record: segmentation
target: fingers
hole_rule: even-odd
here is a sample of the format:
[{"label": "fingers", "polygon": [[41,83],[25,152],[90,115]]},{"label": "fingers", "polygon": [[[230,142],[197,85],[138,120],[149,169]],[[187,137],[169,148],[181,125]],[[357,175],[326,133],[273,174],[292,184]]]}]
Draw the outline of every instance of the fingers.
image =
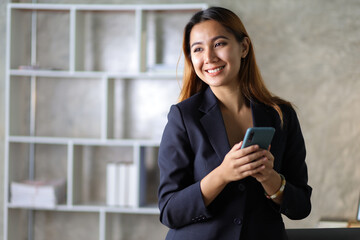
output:
[{"label": "fingers", "polygon": [[268,151],[264,151],[264,156],[266,156],[270,161],[274,161],[274,157],[269,150]]},{"label": "fingers", "polygon": [[258,174],[265,169],[265,164],[264,166],[265,161],[268,161],[264,158],[261,159],[250,163],[249,163],[238,168],[238,174],[243,178],[248,176],[252,176]]},{"label": "fingers", "polygon": [[221,165],[222,169],[226,174],[224,176],[230,181],[239,180],[246,177],[251,176],[256,177],[254,176],[260,177],[264,175],[267,175],[267,171],[273,168],[273,164],[274,158],[272,154],[268,150],[260,149],[258,145],[251,146],[241,149],[242,142],[234,145],[233,147],[225,157],[224,161]]},{"label": "fingers", "polygon": [[232,149],[230,150],[229,155],[234,159],[238,159],[251,154],[259,150],[259,146],[257,145],[250,146],[246,148],[241,149],[242,142],[239,143],[234,145]]},{"label": "fingers", "polygon": [[239,143],[235,144],[229,153],[233,153],[234,158],[239,158],[243,156],[248,155],[256,151],[262,151],[264,156],[265,154],[269,159],[269,160],[273,159],[273,157],[270,151],[271,146],[270,145],[268,150],[260,149],[258,145],[254,145],[241,149],[243,143],[242,141]]},{"label": "fingers", "polygon": [[256,178],[259,182],[265,181],[273,170],[274,164],[274,157],[269,151],[260,149],[259,150],[250,154],[245,156],[238,160],[239,171],[242,171],[244,175],[248,176],[252,176]]},{"label": "fingers", "polygon": [[239,163],[240,164],[244,164],[253,162],[258,160],[264,157],[268,158],[272,157],[266,153],[267,151],[259,149],[258,147],[254,147],[253,149],[248,149],[250,148],[243,149],[244,151],[238,154],[239,157],[237,158]]},{"label": "fingers", "polygon": [[264,154],[264,158],[267,160],[263,163],[263,168],[258,171],[253,173],[251,176],[255,178],[261,183],[266,181],[270,178],[271,174],[274,170],[273,168],[274,166],[274,159],[273,155],[269,152],[268,152]]},{"label": "fingers", "polygon": [[[257,169],[258,170],[259,170],[258,168],[264,169],[265,167],[265,165],[268,160],[264,157],[259,159],[258,159],[242,166],[242,170],[245,171],[250,171],[250,172]],[[257,172],[259,171],[254,171]]]},{"label": "fingers", "polygon": [[232,152],[233,151],[234,152],[240,149],[241,149],[241,148],[243,141],[242,141],[239,143],[235,144],[231,150],[229,151]]}]

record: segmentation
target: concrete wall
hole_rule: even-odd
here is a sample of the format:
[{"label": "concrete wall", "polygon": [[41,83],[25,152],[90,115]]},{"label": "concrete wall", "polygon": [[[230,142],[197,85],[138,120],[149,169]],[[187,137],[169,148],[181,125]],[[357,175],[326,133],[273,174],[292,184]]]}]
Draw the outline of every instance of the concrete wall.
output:
[{"label": "concrete wall", "polygon": [[[359,196],[360,171],[358,150],[360,145],[360,93],[360,69],[358,65],[360,61],[360,1],[356,0],[302,0],[244,0],[240,1],[226,0],[204,1],[210,5],[218,5],[230,8],[241,17],[253,41],[258,62],[264,78],[268,86],[274,93],[296,104],[308,150],[307,161],[309,169],[310,184],[313,188],[313,211],[307,219],[299,221],[286,220],[287,227],[315,227],[320,218],[341,218],[350,220],[355,218]],[[125,227],[117,231],[122,231],[125,239],[149,239],[148,231],[154,232],[154,240],[164,236],[166,229],[156,222],[158,217],[141,216],[137,218],[129,216],[128,220],[114,216],[114,227],[119,223],[131,226],[138,223],[137,233],[127,232]],[[5,37],[6,1],[1,1],[0,6],[0,143],[0,156],[3,156],[4,144],[4,95]],[[39,1],[37,2],[58,3],[112,3],[117,4],[128,3],[193,3],[191,0],[176,1],[155,0],[147,1],[115,0],[60,1]],[[0,161],[0,183],[3,179],[3,161]],[[79,236],[86,236],[86,230],[77,229]],[[49,220],[43,215],[44,222]],[[74,225],[78,218],[74,217]],[[159,231],[152,231],[157,227]],[[78,221],[83,221],[80,216]]]}]

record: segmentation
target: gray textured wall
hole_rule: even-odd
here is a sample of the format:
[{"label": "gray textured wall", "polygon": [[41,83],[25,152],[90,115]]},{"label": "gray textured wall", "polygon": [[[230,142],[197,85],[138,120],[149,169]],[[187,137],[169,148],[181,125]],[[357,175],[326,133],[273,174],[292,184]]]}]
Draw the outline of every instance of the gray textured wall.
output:
[{"label": "gray textured wall", "polygon": [[[314,227],[319,219],[328,217],[350,219],[355,219],[360,189],[360,172],[358,151],[360,144],[360,106],[360,83],[358,79],[360,72],[358,65],[360,61],[360,0],[316,0],[245,0],[239,1],[225,0],[204,1],[211,5],[219,5],[230,8],[240,15],[254,43],[257,59],[264,78],[269,88],[276,94],[293,102],[297,107],[308,150],[307,161],[309,169],[310,184],[313,188],[313,211],[307,219],[299,221],[286,220],[287,227]],[[112,220],[114,229],[123,233],[129,239],[146,239],[150,228],[155,240],[164,235],[165,229],[156,223],[157,217],[144,216],[137,218],[133,216],[121,217],[114,215]],[[0,57],[0,153],[3,157],[4,127],[4,57]],[[129,0],[87,1],[74,0],[54,1],[38,1],[38,2],[69,3],[170,3],[194,2],[190,0],[176,1],[133,1]],[[0,56],[5,56],[5,5],[7,1],[0,1]],[[93,224],[94,218],[73,217],[73,222],[86,220]],[[130,231],[125,227],[139,223],[136,233]],[[77,229],[76,233],[80,236],[86,235],[86,230]],[[39,220],[47,221],[51,216],[43,214]],[[117,229],[120,223],[125,224],[123,228]],[[60,220],[65,214],[58,213]],[[0,169],[3,169],[3,161],[0,162]],[[4,172],[0,171],[1,181]],[[156,227],[160,231],[152,231]]]}]

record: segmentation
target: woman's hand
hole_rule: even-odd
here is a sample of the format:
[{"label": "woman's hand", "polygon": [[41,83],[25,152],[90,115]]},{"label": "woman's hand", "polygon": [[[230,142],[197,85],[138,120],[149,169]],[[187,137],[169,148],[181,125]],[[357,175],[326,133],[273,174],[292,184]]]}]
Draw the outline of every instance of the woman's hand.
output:
[{"label": "woman's hand", "polygon": [[[224,162],[220,165],[224,170],[224,175],[229,182],[239,180],[244,178],[250,176],[254,177],[257,181],[261,183],[263,187],[265,192],[269,195],[273,195],[280,189],[281,185],[281,178],[279,174],[273,169],[274,165],[274,156],[271,154],[270,149],[266,150],[261,149],[256,145],[241,149],[241,143],[235,145],[229,152],[225,157]],[[282,194],[277,197],[278,198],[272,200],[276,203],[281,204],[282,200]]]},{"label": "woman's hand", "polygon": [[200,185],[201,190],[204,202],[207,207],[220,193],[229,182],[240,180],[244,178],[258,173],[266,167],[264,165],[268,159],[264,157],[263,150],[259,150],[259,146],[252,146],[242,149],[241,148],[242,142],[238,143],[240,144],[235,144],[233,148],[228,152],[223,161],[221,165],[216,168],[201,180]]},{"label": "woman's hand", "polygon": [[264,160],[263,168],[258,172],[252,175],[256,180],[260,182],[260,183],[268,181],[273,175],[275,171],[273,168],[274,166],[274,157],[271,153],[270,150],[269,152],[270,148],[269,146],[269,150],[262,150],[263,157],[267,160],[265,162]]},{"label": "woman's hand", "polygon": [[218,168],[221,173],[222,178],[226,184],[232,181],[240,180],[249,176],[258,176],[260,179],[265,173],[265,176],[269,168],[272,168],[272,165],[269,159],[272,156],[270,152],[263,150],[259,149],[259,146],[255,145],[247,147],[248,148],[241,149],[242,142],[238,143],[240,144],[235,144],[233,148],[228,152],[224,159],[222,163]]},{"label": "woman's hand", "polygon": [[[252,177],[256,178],[257,181],[261,183],[263,187],[265,192],[269,195],[273,195],[274,194],[280,189],[281,185],[281,178],[279,174],[273,169],[274,165],[274,157],[269,150],[270,150],[270,146],[268,151],[264,150],[262,151],[264,155],[263,155],[266,160],[262,166],[263,168],[259,171],[253,174],[252,173]],[[281,204],[282,200],[282,194],[280,194],[276,199],[272,199],[275,203],[280,204]]]}]

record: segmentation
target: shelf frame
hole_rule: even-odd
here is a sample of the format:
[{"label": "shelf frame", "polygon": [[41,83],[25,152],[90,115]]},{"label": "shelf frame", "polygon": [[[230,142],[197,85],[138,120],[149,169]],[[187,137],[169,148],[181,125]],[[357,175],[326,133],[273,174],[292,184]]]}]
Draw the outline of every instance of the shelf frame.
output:
[{"label": "shelf frame", "polygon": [[[132,147],[134,163],[138,166],[138,175],[141,176],[141,151],[146,147],[158,147],[160,139],[112,139],[110,127],[113,111],[109,108],[111,96],[106,95],[114,79],[142,79],[155,80],[182,79],[182,72],[164,71],[147,71],[146,52],[146,32],[145,15],[147,11],[177,11],[182,12],[206,9],[209,5],[200,3],[186,4],[155,4],[135,5],[127,4],[123,5],[103,4],[46,4],[8,3],[7,8],[6,38],[5,101],[5,136],[4,155],[5,159],[4,166],[4,219],[3,240],[9,239],[9,232],[14,230],[9,222],[9,209],[25,209],[29,214],[28,223],[28,240],[33,238],[33,225],[32,220],[34,211],[90,212],[99,214],[99,239],[106,240],[107,214],[116,213],[122,214],[159,215],[158,207],[142,205],[143,201],[139,193],[139,204],[135,207],[118,207],[106,206],[105,203],[96,205],[83,205],[75,204],[76,200],[74,195],[76,167],[74,156],[75,146],[107,146]],[[35,126],[36,118],[36,84],[39,78],[47,78],[74,78],[100,79],[102,87],[103,103],[101,114],[101,132],[99,138],[80,138],[36,136]],[[121,12],[130,11],[134,12],[135,16],[136,59],[138,64],[135,71],[131,72],[89,71],[81,71],[77,64],[79,55],[77,48],[80,40],[77,31],[80,18],[79,13],[88,11]],[[67,198],[64,204],[51,208],[20,207],[9,202],[9,188],[10,184],[9,173],[9,148],[12,143],[25,143],[30,145],[29,164],[29,179],[34,178],[35,144],[65,145],[67,149],[66,156],[67,171],[66,178],[68,183],[67,190]],[[35,66],[37,62],[37,13],[44,11],[65,11],[69,16],[69,57],[67,70],[48,70],[44,69],[26,70],[12,69],[12,37],[13,25],[12,11],[31,11],[30,64]],[[31,84],[30,94],[29,131],[29,136],[15,136],[10,134],[10,81],[17,81],[11,77],[29,77]],[[138,188],[141,192],[141,182],[139,178]]]}]

